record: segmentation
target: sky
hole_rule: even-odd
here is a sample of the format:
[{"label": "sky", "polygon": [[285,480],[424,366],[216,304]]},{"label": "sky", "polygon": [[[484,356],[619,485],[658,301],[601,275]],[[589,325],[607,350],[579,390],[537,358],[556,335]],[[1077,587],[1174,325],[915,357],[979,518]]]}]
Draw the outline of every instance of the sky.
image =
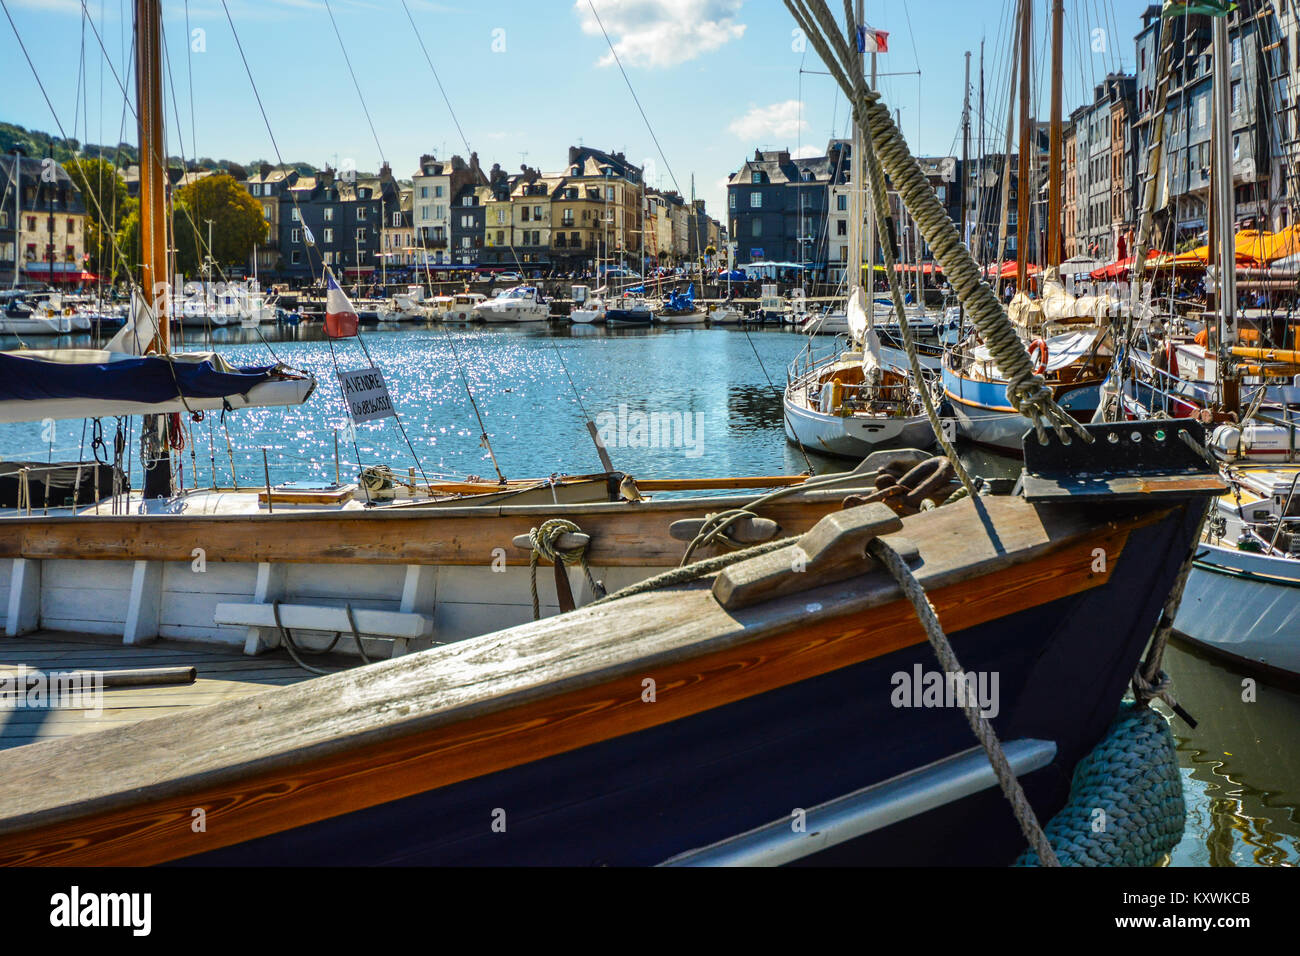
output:
[{"label": "sky", "polygon": [[[702,196],[713,216],[725,220],[726,180],[758,147],[819,155],[830,137],[850,137],[845,101],[780,0],[404,0],[313,0],[215,0],[163,0],[167,59],[169,153],[237,160],[301,161],[374,171],[385,158],[400,178],[410,178],[424,152],[443,158],[475,149],[485,169],[496,163],[513,172],[525,163],[546,172],[564,168],[570,144],[620,151],[646,168],[649,185]],[[134,119],[125,113],[119,79],[133,90],[127,68],[133,0],[2,0],[14,23],[0,16],[1,120],[98,143],[135,142]],[[972,52],[972,110],[978,108],[980,43],[984,43],[985,130],[993,151],[1004,135],[1012,0],[866,0],[866,21],[888,35],[889,50],[878,57],[881,94],[897,110],[911,149],[923,155],[959,155],[965,52]],[[1133,39],[1148,3],[1137,0],[1066,0],[1065,113],[1091,99],[1092,87],[1109,72],[1134,69]],[[1035,3],[1036,85],[1046,56],[1047,0]],[[23,55],[15,26],[57,113],[57,124]],[[243,47],[268,122],[263,121],[235,36]],[[610,51],[611,41],[631,84],[631,92]]]}]

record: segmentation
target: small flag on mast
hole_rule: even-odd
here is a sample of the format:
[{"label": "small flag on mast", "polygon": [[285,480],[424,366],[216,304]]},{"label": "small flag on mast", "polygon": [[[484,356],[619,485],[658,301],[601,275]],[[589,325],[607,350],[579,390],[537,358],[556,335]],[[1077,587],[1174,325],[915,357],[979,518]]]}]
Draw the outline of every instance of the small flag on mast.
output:
[{"label": "small flag on mast", "polygon": [[325,329],[327,336],[331,338],[356,337],[358,328],[358,316],[352,303],[337,282],[331,270],[326,266],[327,291]]},{"label": "small flag on mast", "polygon": [[861,52],[870,53],[884,53],[888,51],[888,32],[875,30],[869,26],[862,25],[857,28],[858,45]]}]

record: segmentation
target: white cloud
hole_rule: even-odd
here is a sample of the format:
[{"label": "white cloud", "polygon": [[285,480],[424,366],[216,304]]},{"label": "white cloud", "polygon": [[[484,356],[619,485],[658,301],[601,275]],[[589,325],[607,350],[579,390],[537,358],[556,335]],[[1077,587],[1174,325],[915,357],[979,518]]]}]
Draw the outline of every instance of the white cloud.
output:
[{"label": "white cloud", "polygon": [[813,158],[825,155],[825,146],[821,147],[813,145],[803,145],[790,152],[793,159]]},{"label": "white cloud", "polygon": [[[746,25],[735,20],[744,0],[595,0],[599,24],[588,0],[575,0],[573,10],[578,15],[582,32],[604,39],[601,29],[602,23],[623,66],[667,67],[682,63],[719,48],[744,34]],[[615,61],[612,54],[607,53],[598,61],[600,66],[612,66]]]},{"label": "white cloud", "polygon": [[755,143],[764,142],[791,137],[808,128],[808,122],[800,117],[801,105],[798,100],[789,100],[765,106],[753,106],[747,113],[729,123],[728,130],[737,137]]}]

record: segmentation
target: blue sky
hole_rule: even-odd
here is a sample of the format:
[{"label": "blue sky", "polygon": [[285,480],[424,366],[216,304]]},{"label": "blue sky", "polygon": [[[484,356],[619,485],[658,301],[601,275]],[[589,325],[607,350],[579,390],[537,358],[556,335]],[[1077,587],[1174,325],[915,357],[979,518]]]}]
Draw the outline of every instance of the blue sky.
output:
[{"label": "blue sky", "polygon": [[[593,19],[588,0],[406,0],[464,133],[485,166],[561,168],[571,143],[625,151],[633,161],[650,161],[650,183],[689,194],[692,180],[714,216],[725,217],[725,180],[757,146],[819,152],[831,135],[848,135],[845,104],[828,77],[805,71],[822,69],[811,46],[801,51],[791,17],[780,0],[594,0],[663,150],[661,157]],[[446,155],[466,150],[399,0],[329,0],[377,133],[377,146],[344,60],[324,0],[226,0],[284,159],[378,168],[381,150],[399,176],[410,176],[422,152]],[[889,52],[878,59],[882,92],[900,114],[912,149],[934,156],[958,152],[964,51],[973,51],[972,82],[977,85],[980,41],[985,39],[987,130],[998,140],[1005,110],[1009,12],[1014,0],[867,0],[867,22],[890,33]],[[185,0],[163,0],[175,104],[168,103],[169,152],[190,154],[248,161],[275,157],[220,0],[188,0],[189,44]],[[90,142],[117,142],[123,97],[77,0],[5,0],[67,133]],[[1092,85],[1111,70],[1133,70],[1133,38],[1146,3],[1135,0],[1067,0],[1066,112],[1090,98]],[[43,130],[57,129],[7,20],[0,19],[0,63],[5,64],[0,119]],[[90,16],[123,80],[132,0],[85,0]],[[1036,46],[1043,49],[1047,0],[1038,0]],[[126,140],[135,141],[134,124],[128,115]],[[80,81],[84,32],[86,78]]]}]

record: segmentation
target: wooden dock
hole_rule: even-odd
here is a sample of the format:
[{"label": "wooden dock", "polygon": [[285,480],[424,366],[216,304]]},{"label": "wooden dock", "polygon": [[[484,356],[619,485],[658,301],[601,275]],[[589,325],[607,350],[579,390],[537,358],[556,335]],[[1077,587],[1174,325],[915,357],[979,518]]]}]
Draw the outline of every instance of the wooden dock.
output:
[{"label": "wooden dock", "polygon": [[299,668],[283,653],[247,657],[237,648],[165,640],[142,646],[126,646],[116,637],[38,631],[25,636],[0,639],[0,674],[17,674],[20,667],[47,672],[90,671],[110,672],[163,667],[195,667],[198,679],[189,684],[104,688],[100,707],[18,707],[11,701],[0,701],[0,751],[48,739],[72,736],[174,714],[180,711],[257,694],[274,687],[297,683],[313,676]]}]

